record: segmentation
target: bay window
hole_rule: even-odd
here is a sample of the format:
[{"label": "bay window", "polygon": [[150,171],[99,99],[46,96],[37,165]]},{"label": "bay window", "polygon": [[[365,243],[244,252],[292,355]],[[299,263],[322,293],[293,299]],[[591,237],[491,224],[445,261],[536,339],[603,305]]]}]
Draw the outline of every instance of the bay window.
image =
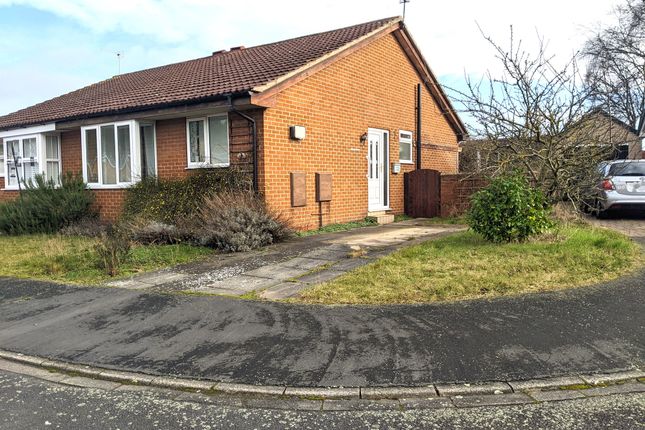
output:
[{"label": "bay window", "polygon": [[84,180],[93,188],[116,188],[129,185],[134,182],[133,175],[134,163],[133,156],[136,146],[134,129],[136,125],[133,120],[128,122],[104,124],[82,128],[82,148]]},{"label": "bay window", "polygon": [[89,188],[124,188],[138,181],[143,177],[156,176],[156,154],[155,125],[154,121],[141,122],[132,120],[121,122],[100,124],[82,127],[81,132],[82,145],[83,177]]},{"label": "bay window", "polygon": [[188,168],[213,167],[226,167],[230,165],[229,139],[229,133],[228,116],[225,114],[198,118],[191,118],[187,119],[187,138]]},{"label": "bay window", "polygon": [[2,159],[2,169],[5,174],[5,189],[18,189],[19,185],[24,186],[34,180],[37,175],[43,175],[46,180],[58,184],[60,180],[61,167],[60,156],[60,137],[56,134],[38,134],[24,136],[8,137],[4,138],[4,143]]},{"label": "bay window", "polygon": [[5,166],[4,159],[5,161],[4,152],[4,142],[2,141],[0,141],[0,177],[4,177],[5,167]]}]

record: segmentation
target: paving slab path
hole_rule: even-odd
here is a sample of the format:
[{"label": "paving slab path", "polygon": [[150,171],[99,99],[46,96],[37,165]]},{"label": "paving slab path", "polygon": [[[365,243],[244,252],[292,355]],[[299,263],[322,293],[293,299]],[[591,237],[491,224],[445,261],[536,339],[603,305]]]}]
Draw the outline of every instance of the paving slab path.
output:
[{"label": "paving slab path", "polygon": [[294,296],[305,288],[328,281],[395,251],[400,248],[465,229],[457,225],[434,225],[421,218],[380,226],[362,228],[351,231],[297,238],[280,244],[256,251],[238,254],[219,254],[202,262],[174,267],[111,282],[106,285],[111,287],[162,292],[182,292],[239,296],[254,292],[267,299],[280,299]]}]

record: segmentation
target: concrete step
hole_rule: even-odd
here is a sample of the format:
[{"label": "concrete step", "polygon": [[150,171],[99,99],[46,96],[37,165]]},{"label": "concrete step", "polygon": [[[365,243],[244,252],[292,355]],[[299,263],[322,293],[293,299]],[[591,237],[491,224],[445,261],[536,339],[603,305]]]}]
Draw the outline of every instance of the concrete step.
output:
[{"label": "concrete step", "polygon": [[383,212],[379,214],[371,213],[368,214],[368,217],[375,218],[378,224],[388,224],[394,222],[394,215]]}]

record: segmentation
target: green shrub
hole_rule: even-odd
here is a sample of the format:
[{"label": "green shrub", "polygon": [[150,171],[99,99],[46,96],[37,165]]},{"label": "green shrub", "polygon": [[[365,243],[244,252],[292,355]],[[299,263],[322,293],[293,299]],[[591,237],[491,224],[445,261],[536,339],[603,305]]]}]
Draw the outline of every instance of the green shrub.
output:
[{"label": "green shrub", "polygon": [[473,195],[471,207],[468,216],[468,221],[471,228],[490,242],[515,242],[523,241],[533,235],[539,234],[551,226],[548,206],[542,193],[538,189],[532,188],[521,175],[494,179],[489,186]]},{"label": "green shrub", "polygon": [[107,230],[101,234],[99,241],[94,247],[98,257],[98,267],[106,272],[106,274],[113,277],[117,275],[122,264],[127,261],[131,250],[131,244],[127,230],[115,225],[107,228]]},{"label": "green shrub", "polygon": [[20,197],[12,201],[0,204],[0,232],[12,235],[55,232],[68,225],[93,214],[90,208],[93,202],[93,194],[88,191],[81,177],[70,174],[62,175],[60,187],[52,181],[47,181],[40,174],[27,184]]},{"label": "green shrub", "polygon": [[262,198],[251,192],[224,192],[212,194],[204,199],[199,213],[192,221],[192,235],[201,245],[213,247],[229,252],[238,252],[247,251],[278,242],[287,238],[293,234],[286,221],[269,209]]},{"label": "green shrub", "polygon": [[249,190],[251,185],[249,173],[236,168],[200,170],[183,179],[167,179],[147,178],[127,189],[124,205],[124,216],[129,217],[140,217],[168,224],[175,224],[183,218],[196,214],[199,210],[203,198],[214,193],[224,191]]}]

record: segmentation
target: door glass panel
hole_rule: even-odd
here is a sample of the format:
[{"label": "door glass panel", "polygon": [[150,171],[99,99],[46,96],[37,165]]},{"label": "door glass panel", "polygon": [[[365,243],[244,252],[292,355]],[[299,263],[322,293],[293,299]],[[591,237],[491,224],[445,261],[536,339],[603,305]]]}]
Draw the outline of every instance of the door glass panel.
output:
[{"label": "door glass panel", "polygon": [[383,182],[383,186],[382,190],[383,192],[383,196],[382,200],[384,206],[388,206],[388,191],[389,187],[388,180],[389,158],[388,154],[389,146],[388,137],[390,136],[386,133],[383,133],[382,149],[383,153],[382,158],[382,170],[383,174],[382,176]]},{"label": "door glass panel", "polygon": [[380,156],[379,158],[380,152],[379,154],[380,148],[379,150],[379,145],[378,141],[375,141],[374,145],[375,149],[374,148],[375,156],[375,178],[379,178],[379,162]]},{"label": "door glass panel", "polygon": [[97,140],[97,129],[89,129],[85,131],[86,159],[87,183],[98,183],[98,167]]},{"label": "door glass panel", "polygon": [[375,158],[374,151],[374,144],[372,141],[372,143],[370,146],[370,177],[373,178],[374,178],[374,156]]},{"label": "door glass panel", "polygon": [[208,119],[209,123],[210,164],[229,164],[228,132],[228,121],[226,117],[211,117]]},{"label": "door glass panel", "polygon": [[131,156],[130,133],[130,125],[117,126],[118,151],[119,169],[119,182],[131,182]]},{"label": "door glass panel", "polygon": [[141,159],[142,165],[142,176],[146,177],[155,176],[156,174],[156,159],[154,137],[154,129],[153,125],[141,125],[141,147],[142,155]]},{"label": "door glass panel", "polygon": [[117,180],[116,175],[116,164],[115,131],[114,126],[110,125],[101,127],[101,150],[102,172],[102,184],[116,184]]}]

